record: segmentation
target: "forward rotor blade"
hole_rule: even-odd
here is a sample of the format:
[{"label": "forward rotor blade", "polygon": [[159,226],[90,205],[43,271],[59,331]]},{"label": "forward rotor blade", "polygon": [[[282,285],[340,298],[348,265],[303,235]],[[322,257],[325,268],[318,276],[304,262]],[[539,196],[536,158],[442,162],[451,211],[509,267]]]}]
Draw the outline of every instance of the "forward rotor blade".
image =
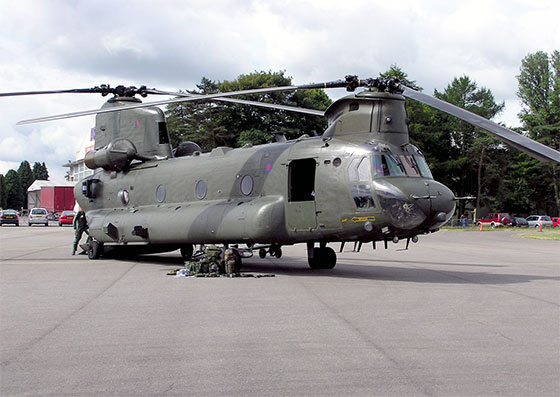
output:
[{"label": "forward rotor blade", "polygon": [[403,96],[413,99],[437,109],[461,119],[475,126],[484,130],[525,153],[542,161],[554,161],[560,164],[560,152],[495,123],[485,118],[459,107],[431,96],[402,85]]},{"label": "forward rotor blade", "polygon": [[19,121],[17,125],[29,124],[34,123],[48,121],[99,114],[148,107],[164,105],[174,103],[189,102],[240,95],[249,94],[253,94],[273,92],[284,91],[290,91],[297,90],[299,86],[284,86],[280,87],[276,87],[247,90],[235,91],[197,96],[198,97],[186,97],[167,100],[148,102],[112,108],[99,109],[69,113]]}]

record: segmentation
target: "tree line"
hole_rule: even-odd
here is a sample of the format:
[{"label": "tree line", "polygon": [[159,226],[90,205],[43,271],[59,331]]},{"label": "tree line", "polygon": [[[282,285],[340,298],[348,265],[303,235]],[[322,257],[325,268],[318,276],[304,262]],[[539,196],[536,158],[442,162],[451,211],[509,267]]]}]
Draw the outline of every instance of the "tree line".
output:
[{"label": "tree line", "polygon": [[[411,142],[422,150],[429,164],[435,179],[445,184],[459,197],[472,196],[476,197],[473,207],[516,214],[544,213],[555,216],[560,213],[560,170],[557,164],[542,163],[523,153],[502,143],[487,133],[447,114],[412,100],[406,100]],[[275,133],[283,133],[288,140],[303,135],[321,135],[328,125],[324,118],[279,110],[222,102],[188,102],[168,105],[166,111],[171,140],[174,147],[182,141],[195,141],[205,152],[217,146],[239,147],[248,144],[260,144],[272,141]],[[526,56],[521,62],[517,94],[523,106],[519,116],[522,126],[517,132],[559,150],[560,145],[560,53],[557,49],[550,55],[541,51]],[[485,117],[491,120],[504,109],[505,103],[497,103],[491,90],[480,86],[467,75],[454,78],[442,91],[434,90],[434,96]],[[285,71],[273,72],[256,71],[239,77],[232,81],[215,82],[204,77],[191,94],[201,94],[269,87],[292,84],[292,78],[285,75]],[[331,104],[330,98],[320,89],[238,96],[243,99],[324,110]],[[380,77],[395,76],[410,84],[414,84],[405,71],[394,65]],[[466,201],[459,201],[458,214],[464,213]]]},{"label": "tree line", "polygon": [[35,180],[49,180],[48,170],[44,162],[35,162],[32,168],[27,160],[23,160],[16,171],[11,169],[4,175],[0,173],[0,208],[7,209],[7,208],[19,210],[21,208],[27,208],[27,190]]}]

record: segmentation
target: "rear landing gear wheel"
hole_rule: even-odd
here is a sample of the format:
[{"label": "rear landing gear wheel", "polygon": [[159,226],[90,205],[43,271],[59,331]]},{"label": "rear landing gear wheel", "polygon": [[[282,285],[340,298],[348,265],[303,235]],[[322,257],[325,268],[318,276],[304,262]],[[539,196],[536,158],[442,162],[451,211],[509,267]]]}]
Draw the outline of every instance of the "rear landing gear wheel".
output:
[{"label": "rear landing gear wheel", "polygon": [[262,260],[263,259],[265,258],[267,253],[265,249],[260,249],[259,252],[259,256]]},{"label": "rear landing gear wheel", "polygon": [[103,249],[102,243],[100,243],[97,241],[92,239],[88,239],[87,246],[87,250],[88,258],[92,260],[97,259],[102,255]]}]

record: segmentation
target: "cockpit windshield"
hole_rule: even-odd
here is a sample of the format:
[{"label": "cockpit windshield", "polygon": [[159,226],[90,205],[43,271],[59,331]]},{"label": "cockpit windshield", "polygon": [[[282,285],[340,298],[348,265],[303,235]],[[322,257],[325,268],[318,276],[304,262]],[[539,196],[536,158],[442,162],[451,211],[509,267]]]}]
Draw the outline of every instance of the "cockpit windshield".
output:
[{"label": "cockpit windshield", "polygon": [[386,153],[388,154],[373,154],[373,161],[374,177],[399,176],[406,176],[405,169],[404,167],[398,158],[392,154]]},{"label": "cockpit windshield", "polygon": [[392,176],[403,176],[416,177],[433,178],[425,159],[420,152],[397,156],[389,152],[381,153],[375,151],[372,157],[373,168],[374,174],[374,178]]}]

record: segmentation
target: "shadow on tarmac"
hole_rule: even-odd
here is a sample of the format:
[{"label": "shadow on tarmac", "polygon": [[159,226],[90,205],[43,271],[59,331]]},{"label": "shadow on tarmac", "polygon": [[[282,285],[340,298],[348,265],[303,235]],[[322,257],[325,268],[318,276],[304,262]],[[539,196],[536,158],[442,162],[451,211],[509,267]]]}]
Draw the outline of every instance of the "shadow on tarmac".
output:
[{"label": "shadow on tarmac", "polygon": [[[560,277],[550,277],[535,275],[461,271],[453,269],[458,266],[504,268],[500,265],[462,264],[435,262],[376,260],[372,259],[368,260],[369,264],[348,264],[339,262],[333,270],[314,270],[309,268],[306,260],[301,260],[289,258],[263,260],[255,257],[243,260],[242,272],[249,273],[265,273],[285,276],[308,277],[324,277],[346,279],[398,281],[404,282],[446,284],[473,284],[496,285],[526,283],[539,280],[550,280],[559,281]],[[184,262],[179,255],[152,255],[137,256],[133,258],[121,259],[130,262],[169,266],[182,267]],[[437,270],[424,267],[434,265],[440,266]],[[386,266],[392,262],[396,266]],[[446,265],[450,269],[442,269]]]}]

